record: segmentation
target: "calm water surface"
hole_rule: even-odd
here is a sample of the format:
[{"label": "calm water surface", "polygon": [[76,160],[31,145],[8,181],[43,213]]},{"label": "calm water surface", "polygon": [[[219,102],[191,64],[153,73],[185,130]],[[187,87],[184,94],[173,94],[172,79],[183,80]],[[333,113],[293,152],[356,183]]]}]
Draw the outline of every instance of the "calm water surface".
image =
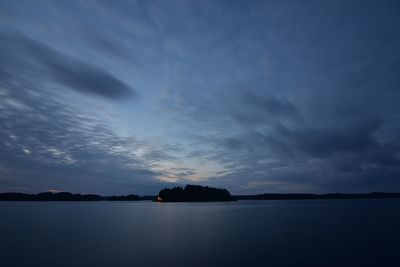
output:
[{"label": "calm water surface", "polygon": [[241,201],[230,203],[164,203],[140,202],[0,202],[0,266],[265,266],[400,266],[400,199],[383,199],[381,200],[332,200],[278,201]]}]

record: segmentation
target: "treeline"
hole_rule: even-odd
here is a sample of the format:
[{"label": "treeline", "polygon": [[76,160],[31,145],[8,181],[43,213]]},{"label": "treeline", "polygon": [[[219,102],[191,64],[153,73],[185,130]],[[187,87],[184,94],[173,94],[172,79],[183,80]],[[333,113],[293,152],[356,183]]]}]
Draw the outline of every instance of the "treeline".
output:
[{"label": "treeline", "polygon": [[134,201],[147,200],[151,199],[151,200],[155,199],[155,196],[146,196],[142,197],[137,195],[113,196],[102,196],[94,194],[73,194],[69,192],[59,192],[55,193],[49,192],[42,193],[35,194],[15,193],[0,193],[0,201]]},{"label": "treeline", "polygon": [[132,194],[128,195],[112,196],[102,196],[94,194],[74,194],[67,192],[56,192],[58,193],[47,192],[35,194],[15,193],[0,193],[0,201],[130,201],[153,200],[161,202],[178,202],[183,201],[187,202],[210,201],[254,200],[296,200],[319,199],[347,199],[400,198],[400,193],[393,193],[377,192],[358,194],[339,193],[323,194],[269,194],[247,195],[238,195],[232,196],[226,189],[222,189],[192,185],[188,185],[183,188],[179,187],[161,190],[157,197],[149,195],[145,196],[141,196]]},{"label": "treeline", "polygon": [[236,199],[241,200],[290,200],[313,199],[357,199],[380,198],[400,198],[400,193],[371,192],[373,193],[363,193],[359,194],[341,193],[319,194],[269,194],[247,195],[241,195],[235,196]]},{"label": "treeline", "polygon": [[200,202],[205,201],[203,202],[214,201],[234,201],[235,199],[233,198],[228,190],[224,189],[215,188],[206,186],[194,185],[186,185],[184,188],[180,187],[176,187],[169,189],[167,188],[160,191],[157,197],[157,202]]}]

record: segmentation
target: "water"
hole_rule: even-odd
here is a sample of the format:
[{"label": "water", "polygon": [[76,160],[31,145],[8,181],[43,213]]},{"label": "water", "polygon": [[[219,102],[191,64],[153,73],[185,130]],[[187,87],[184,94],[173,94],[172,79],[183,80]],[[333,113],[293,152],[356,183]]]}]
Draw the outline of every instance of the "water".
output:
[{"label": "water", "polygon": [[224,203],[163,203],[141,202],[0,202],[0,266],[184,266],[400,266],[400,199],[380,199],[378,200],[326,200],[282,201],[243,201]]}]

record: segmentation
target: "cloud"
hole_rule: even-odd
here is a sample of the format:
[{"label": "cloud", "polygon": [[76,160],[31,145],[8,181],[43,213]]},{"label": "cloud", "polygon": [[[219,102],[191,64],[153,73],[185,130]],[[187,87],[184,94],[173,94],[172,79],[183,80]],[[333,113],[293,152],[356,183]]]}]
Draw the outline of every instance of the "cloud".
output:
[{"label": "cloud", "polygon": [[[33,84],[26,82],[11,81],[2,83],[2,97],[0,101],[0,122],[2,126],[0,130],[0,191],[17,190],[22,187],[29,192],[43,191],[49,188],[60,188],[67,191],[82,192],[94,192],[104,194],[112,194],[116,192],[153,194],[162,187],[164,183],[155,178],[161,174],[155,167],[159,163],[169,161],[168,152],[163,150],[158,151],[156,147],[149,147],[145,142],[132,137],[121,137],[112,128],[107,120],[95,113],[89,113],[85,110],[73,107],[65,103],[56,94],[43,92]],[[145,149],[151,155],[152,161],[136,152]]]},{"label": "cloud", "polygon": [[381,122],[378,120],[371,118],[367,118],[367,121],[360,121],[348,125],[344,122],[340,124],[328,127],[315,128],[309,128],[289,129],[281,126],[277,129],[276,134],[277,138],[288,145],[291,149],[296,150],[316,156],[321,157],[328,156],[333,153],[338,152],[346,152],[355,153],[362,152],[378,145],[373,133],[377,131]]},{"label": "cloud", "polygon": [[[229,188],[234,193],[364,191],[398,191],[400,187],[400,95],[399,84],[400,40],[398,8],[390,3],[377,4],[372,1],[360,3],[328,5],[319,1],[274,3],[269,2],[231,5],[221,2],[155,2],[135,4],[128,2],[116,5],[112,3],[49,3],[29,6],[3,2],[5,10],[12,10],[14,15],[0,18],[12,32],[1,34],[0,55],[1,157],[0,170],[3,174],[0,186],[13,185],[19,188],[45,185],[49,188],[58,188],[54,183],[85,188],[95,185],[102,190],[129,190],[136,186],[148,190],[161,185],[160,179],[180,183],[191,181]],[[123,99],[137,95],[131,84],[138,84],[145,89],[141,105],[129,106],[116,101],[98,101],[93,98],[78,98],[59,87],[113,100]],[[106,114],[94,108],[101,102],[105,110],[115,113],[115,120],[109,120]]]},{"label": "cloud", "polygon": [[122,81],[102,69],[61,53],[39,42],[17,33],[0,33],[0,39],[1,63],[0,67],[5,74],[18,73],[19,76],[27,76],[30,78],[35,78],[41,80],[50,80],[68,88],[74,90],[88,94],[97,95],[108,99],[117,100],[136,95],[136,92]]}]

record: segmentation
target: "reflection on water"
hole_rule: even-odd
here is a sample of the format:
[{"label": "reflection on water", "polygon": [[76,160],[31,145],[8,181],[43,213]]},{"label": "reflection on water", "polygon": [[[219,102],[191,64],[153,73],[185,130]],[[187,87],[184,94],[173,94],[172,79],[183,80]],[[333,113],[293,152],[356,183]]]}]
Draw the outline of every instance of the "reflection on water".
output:
[{"label": "reflection on water", "polygon": [[142,202],[0,202],[0,266],[400,266],[400,199],[383,199],[381,200],[317,200],[295,201],[243,201],[224,203],[164,203]]}]

